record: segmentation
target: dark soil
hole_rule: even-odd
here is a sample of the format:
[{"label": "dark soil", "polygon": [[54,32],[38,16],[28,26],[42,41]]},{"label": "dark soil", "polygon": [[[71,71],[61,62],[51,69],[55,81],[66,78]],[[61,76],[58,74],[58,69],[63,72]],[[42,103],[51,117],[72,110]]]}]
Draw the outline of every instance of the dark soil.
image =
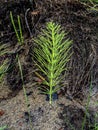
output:
[{"label": "dark soil", "polygon": [[76,106],[68,105],[70,106],[63,106],[63,111],[60,115],[60,118],[63,119],[64,122],[63,122],[62,126],[64,126],[64,130],[68,130],[73,129],[77,130],[81,129],[83,124],[84,119],[84,117],[86,121],[84,122],[86,122],[83,128],[85,130],[90,130],[94,129],[94,117],[93,112],[90,111],[89,113],[91,114],[86,115],[86,118],[85,116],[85,112],[83,111],[84,110]]},{"label": "dark soil", "polygon": [[[90,109],[91,109],[89,113],[91,113],[89,117],[87,115],[86,119],[85,130],[93,130],[93,127],[89,126],[89,122],[93,126],[94,116],[94,112],[97,112],[98,108],[94,107],[93,103],[98,101],[98,41],[98,12],[92,11],[88,11],[86,6],[77,1],[73,0],[73,1],[69,0],[65,1],[65,0],[58,1],[60,0],[38,0],[30,2],[30,0],[19,0],[15,1],[11,0],[7,1],[0,1],[0,44],[5,44],[9,46],[10,53],[1,57],[0,60],[0,65],[4,59],[8,58],[9,62],[9,71],[6,73],[4,81],[4,87],[0,88],[1,93],[0,94],[0,99],[1,103],[0,108],[4,109],[3,104],[4,106],[8,105],[7,113],[10,112],[10,105],[13,105],[12,102],[18,98],[18,94],[22,92],[22,81],[17,60],[17,53],[20,59],[23,71],[24,84],[29,92],[27,92],[28,95],[36,92],[27,86],[29,85],[34,87],[39,85],[39,77],[35,73],[36,69],[35,64],[32,59],[32,56],[34,44],[31,37],[37,36],[40,32],[41,29],[45,27],[46,22],[53,21],[60,24],[65,31],[69,32],[68,36],[73,40],[73,45],[72,50],[73,54],[69,63],[68,62],[69,71],[63,73],[64,78],[62,82],[63,89],[62,89],[57,93],[59,98],[63,101],[59,101],[54,104],[53,111],[49,109],[45,100],[43,99],[46,97],[38,93],[35,97],[30,103],[33,101],[36,101],[36,107],[33,105],[31,105],[31,117],[34,124],[34,130],[71,130],[71,127],[67,121],[77,130],[81,130],[81,123],[85,115],[85,109],[83,109],[82,106],[86,107],[85,106],[89,92],[90,84],[92,80],[91,104]],[[20,15],[22,27],[24,39],[24,45],[22,46],[18,45],[16,36],[11,22],[10,15],[10,11],[12,11],[15,22],[18,31],[17,19],[17,15]],[[12,127],[11,122],[12,121],[14,125],[15,130],[16,130],[15,126],[21,129],[27,130],[31,129],[28,127],[24,129],[26,121],[28,122],[28,114],[26,110],[20,111],[17,107],[17,102],[14,106],[20,113],[25,113],[22,119],[22,124],[25,123],[24,127],[16,126],[18,121],[14,122],[11,115],[5,114],[5,117],[0,116],[1,120],[0,125],[4,125],[4,118],[11,118],[10,119],[9,123],[6,119],[7,123],[10,128]],[[52,126],[53,119],[51,119],[50,124],[44,120],[49,120],[48,113],[52,116],[52,112],[54,111],[57,106],[58,110],[56,114],[56,118],[59,123],[59,127],[57,127],[53,124],[55,127]],[[36,96],[43,97],[39,102]],[[66,100],[70,101],[72,104],[66,104]],[[77,102],[81,107],[77,106],[76,105]],[[75,102],[73,107],[73,99]],[[24,97],[19,96],[20,99]],[[63,104],[60,106],[57,104]],[[12,106],[12,112],[14,109]],[[44,117],[46,113],[47,117]],[[49,128],[45,126],[49,125]],[[20,106],[21,104],[17,101]],[[63,120],[60,122],[58,120]],[[24,107],[24,104],[21,105]],[[18,107],[21,109],[21,106]],[[40,118],[40,120],[37,119]]]}]

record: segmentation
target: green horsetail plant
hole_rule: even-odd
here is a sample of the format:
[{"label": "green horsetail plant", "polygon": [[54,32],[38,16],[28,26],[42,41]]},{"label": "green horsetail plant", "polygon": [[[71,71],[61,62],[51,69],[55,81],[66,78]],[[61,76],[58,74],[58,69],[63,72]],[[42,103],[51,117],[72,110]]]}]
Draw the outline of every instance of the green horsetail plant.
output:
[{"label": "green horsetail plant", "polygon": [[[31,130],[33,130],[32,123],[30,115],[29,103],[28,98],[26,94],[26,91],[24,83],[23,72],[21,62],[18,54],[17,52],[16,58],[18,62],[19,69],[22,82],[23,91],[24,91],[25,100],[27,108],[28,113],[29,115],[29,119]],[[19,29],[19,34],[15,24],[13,17],[12,12],[10,12],[10,18],[15,32],[17,39],[19,43],[19,45],[23,45],[24,39],[23,37],[21,24],[20,20],[20,16],[18,15],[17,17]]]},{"label": "green horsetail plant", "polygon": [[45,76],[46,78],[43,83],[44,84],[47,86],[44,92],[42,93],[50,95],[49,96],[49,101],[50,105],[52,102],[52,98],[53,94],[59,90],[60,88],[58,86],[61,80],[60,76],[63,71],[68,69],[67,68],[66,65],[69,60],[70,60],[70,56],[73,54],[69,52],[71,48],[72,42],[69,38],[65,39],[65,37],[67,34],[62,29],[60,25],[56,24],[53,22],[48,22],[46,26],[46,29],[43,29],[41,35],[40,34],[37,38],[33,39],[36,44],[36,46],[34,50],[35,56],[36,61],[35,61],[40,70]]},{"label": "green horsetail plant", "polygon": [[24,41],[23,38],[22,29],[20,20],[20,16],[18,14],[17,18],[19,29],[19,34],[15,24],[13,17],[12,12],[10,12],[10,16],[11,22],[13,26],[17,39],[20,45],[22,45]]}]

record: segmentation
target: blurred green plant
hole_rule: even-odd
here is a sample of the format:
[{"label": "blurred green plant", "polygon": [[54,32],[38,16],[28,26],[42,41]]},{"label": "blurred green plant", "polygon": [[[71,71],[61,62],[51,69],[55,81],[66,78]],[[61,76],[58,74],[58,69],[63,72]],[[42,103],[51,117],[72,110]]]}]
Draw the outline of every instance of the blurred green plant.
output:
[{"label": "blurred green plant", "polygon": [[98,0],[81,0],[79,1],[85,2],[94,3],[98,3]]},{"label": "blurred green plant", "polygon": [[[4,81],[3,80],[5,74],[8,70],[9,68],[8,64],[8,60],[6,59],[1,62],[0,63],[0,83]],[[4,44],[2,46],[0,43],[0,58],[9,52],[8,47],[8,46]]]},{"label": "blurred green plant", "polygon": [[[94,126],[93,125],[94,129],[94,130],[98,130],[98,112],[96,112],[95,115]],[[98,106],[98,100],[97,103],[96,101],[94,105],[97,106]]]},{"label": "blurred green plant", "polygon": [[2,126],[1,128],[0,126],[0,130],[4,130],[7,129],[7,126]]},{"label": "blurred green plant", "polygon": [[[81,130],[85,130],[86,128],[85,127],[87,123],[85,122],[87,122],[87,118],[90,118],[90,114],[89,110],[91,97],[92,89],[93,85],[92,87],[92,79],[90,83],[89,93],[87,98],[87,102],[85,108],[84,106],[85,110],[84,108],[85,112],[85,113],[82,123],[81,121],[82,125],[80,129]],[[93,119],[94,123],[92,125],[89,121],[88,123],[89,127],[89,130],[98,130],[98,112],[96,112]],[[70,128],[70,130],[77,130],[74,125],[73,127],[73,123],[72,125],[69,120],[68,120],[66,116],[64,120]],[[98,102],[95,102],[95,105],[98,106]]]},{"label": "blurred green plant", "polygon": [[2,44],[2,46],[0,42],[0,56],[2,56],[8,53],[9,52],[8,47],[6,44]]},{"label": "blurred green plant", "polygon": [[11,10],[10,12],[10,16],[11,22],[13,26],[17,39],[20,45],[22,45],[24,42],[24,38],[23,37],[21,24],[20,20],[20,16],[18,15],[17,17],[19,29],[19,34],[15,24],[13,16]]},{"label": "blurred green plant", "polygon": [[85,113],[84,118],[82,123],[82,127],[81,130],[85,130],[84,129],[86,122],[88,116],[89,118],[89,108],[91,96],[92,90],[92,79],[90,83],[89,94],[87,100],[86,106],[85,109]]},{"label": "blurred green plant", "polygon": [[41,72],[46,76],[46,80],[43,81],[43,84],[47,85],[43,93],[49,95],[49,99],[50,105],[52,102],[52,98],[53,94],[59,90],[60,88],[58,86],[62,78],[60,76],[63,71],[67,70],[66,64],[67,64],[70,59],[70,58],[72,54],[70,51],[72,46],[72,42],[69,38],[65,39],[65,36],[67,36],[67,32],[66,34],[62,29],[60,25],[56,24],[53,22],[48,22],[46,26],[46,29],[43,29],[41,35],[34,39],[32,40],[36,43],[36,47],[34,48],[36,63]]},{"label": "blurred green plant", "polygon": [[[31,130],[33,130],[31,119],[30,115],[29,104],[28,98],[26,94],[26,91],[24,83],[24,79],[23,76],[24,78],[23,73],[22,66],[19,56],[18,52],[16,55],[16,57],[18,64],[21,78],[23,91],[24,93],[25,100],[27,108],[28,113],[29,115],[29,119]],[[12,12],[10,12],[11,23],[12,23],[14,30],[16,34],[17,39],[20,46],[22,46],[24,42],[23,34],[22,33],[22,29],[20,21],[20,16],[19,15],[17,16],[19,29],[19,34],[18,31],[16,28],[16,27],[13,17]]]},{"label": "blurred green plant", "polygon": [[33,128],[31,119],[30,114],[29,103],[28,98],[26,92],[25,86],[24,83],[23,72],[21,62],[18,56],[17,54],[17,56],[18,62],[20,74],[21,75],[22,85],[25,98],[26,105],[29,117],[29,119],[31,130],[35,130]]},{"label": "blurred green plant", "polygon": [[6,59],[1,66],[0,64],[0,83],[4,81],[3,80],[4,76],[8,69],[8,61]]},{"label": "blurred green plant", "polygon": [[80,0],[81,3],[87,6],[88,11],[98,12],[98,0]]}]

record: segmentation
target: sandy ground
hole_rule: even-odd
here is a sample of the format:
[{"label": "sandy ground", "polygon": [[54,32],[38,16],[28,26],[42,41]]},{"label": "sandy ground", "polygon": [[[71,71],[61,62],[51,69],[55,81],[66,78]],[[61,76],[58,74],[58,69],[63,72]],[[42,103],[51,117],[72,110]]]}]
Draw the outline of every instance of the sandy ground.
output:
[{"label": "sandy ground", "polygon": [[[71,101],[66,99],[62,97],[62,98],[57,100],[56,102],[55,100],[51,106],[47,100],[46,102],[46,96],[38,93],[39,91],[35,88],[33,88],[33,93],[28,97],[30,106],[29,108],[30,108],[31,115],[32,125],[34,129],[35,130],[60,130],[62,127],[62,121],[59,119],[58,114],[62,110],[59,104],[64,104],[68,105],[71,104]],[[5,100],[0,103],[0,110],[1,108],[4,112],[5,113],[1,116],[0,117],[0,126],[4,126],[6,125],[13,130],[31,130],[29,122],[27,121],[28,119],[28,115],[26,114],[27,110],[26,104],[24,96],[23,90],[22,90],[18,93],[19,94],[11,99]],[[29,89],[26,91],[28,92],[31,90]]]},{"label": "sandy ground", "polygon": [[[29,102],[30,106],[29,106],[31,118],[32,125],[34,130],[64,130],[63,126],[62,125],[62,121],[59,117],[59,115],[62,111],[62,103],[64,106],[73,105],[74,105],[80,108],[84,109],[82,105],[81,105],[75,101],[71,101],[71,100],[65,98],[65,96],[63,96],[59,97],[59,99],[55,101],[54,100],[51,106],[47,100],[46,102],[46,96],[44,95],[39,94],[39,92],[36,87],[33,87],[28,84],[26,87],[27,94],[28,93],[32,91],[32,92],[28,97]],[[8,99],[1,101],[0,106],[0,110],[3,110],[4,113],[0,116],[0,126],[4,126],[7,125],[10,130],[31,130],[28,116],[26,104],[23,91],[22,89],[16,96],[10,99]],[[97,99],[98,99],[98,96],[95,97],[94,96],[90,103],[91,108],[95,109],[97,111],[98,109],[98,105],[96,108],[94,104],[96,98]],[[27,87],[28,86],[30,87]]]}]

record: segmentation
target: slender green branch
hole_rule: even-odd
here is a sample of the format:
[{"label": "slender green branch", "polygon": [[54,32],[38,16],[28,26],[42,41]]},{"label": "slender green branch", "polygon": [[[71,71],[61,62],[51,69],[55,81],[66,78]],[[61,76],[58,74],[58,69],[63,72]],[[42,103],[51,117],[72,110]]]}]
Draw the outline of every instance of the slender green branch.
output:
[{"label": "slender green branch", "polygon": [[23,90],[24,92],[25,100],[27,108],[27,109],[29,116],[29,120],[31,129],[34,130],[33,128],[31,119],[30,114],[29,103],[28,98],[26,94],[26,90],[24,84],[23,73],[22,68],[18,54],[17,55],[18,63],[21,77]]},{"label": "slender green branch", "polygon": [[18,33],[14,20],[12,13],[13,12],[10,12],[10,16],[13,27],[18,41],[20,45],[22,45],[24,41],[23,40],[22,28],[21,25],[20,20],[20,16],[18,15],[17,17],[19,29],[19,33]]},{"label": "slender green branch", "polygon": [[20,33],[20,41],[23,45],[24,40],[23,42],[23,38],[22,29],[20,21],[20,16],[18,14],[17,18],[18,16],[18,22]]},{"label": "slender green branch", "polygon": [[13,27],[16,34],[17,39],[19,43],[21,42],[20,39],[18,32],[16,28],[15,23],[13,17],[12,12],[10,12],[10,16]]}]

